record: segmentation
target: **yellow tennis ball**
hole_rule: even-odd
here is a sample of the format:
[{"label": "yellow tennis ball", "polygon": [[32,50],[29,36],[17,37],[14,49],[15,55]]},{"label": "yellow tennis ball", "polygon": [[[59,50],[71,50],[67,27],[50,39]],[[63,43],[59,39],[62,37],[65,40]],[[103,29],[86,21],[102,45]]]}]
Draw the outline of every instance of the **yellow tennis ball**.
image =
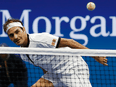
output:
[{"label": "yellow tennis ball", "polygon": [[88,3],[87,4],[87,9],[91,11],[93,11],[94,10],[96,6],[95,4],[96,3],[90,2]]}]

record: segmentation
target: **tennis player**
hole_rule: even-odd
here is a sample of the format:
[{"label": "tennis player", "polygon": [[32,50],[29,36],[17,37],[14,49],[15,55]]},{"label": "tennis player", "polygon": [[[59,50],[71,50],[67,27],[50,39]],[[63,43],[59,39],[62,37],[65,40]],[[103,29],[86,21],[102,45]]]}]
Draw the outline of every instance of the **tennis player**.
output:
[{"label": "tennis player", "polygon": [[[90,82],[89,79],[89,71],[87,63],[85,62],[81,56],[74,57],[70,56],[65,56],[41,55],[34,55],[28,54],[30,55],[22,54],[21,55],[22,59],[42,68],[43,69],[45,73],[36,83],[31,86],[34,87],[92,87]],[[22,22],[16,19],[8,19],[4,25],[4,30],[8,35],[11,41],[12,41],[17,45],[22,46],[20,47],[37,48],[51,48],[56,49],[54,48],[76,49],[88,49],[88,48],[75,41],[71,39],[59,38],[61,37],[54,36],[50,34],[46,33],[31,34],[27,34]],[[102,64],[107,66],[107,59],[104,57],[93,57],[95,60]]]}]

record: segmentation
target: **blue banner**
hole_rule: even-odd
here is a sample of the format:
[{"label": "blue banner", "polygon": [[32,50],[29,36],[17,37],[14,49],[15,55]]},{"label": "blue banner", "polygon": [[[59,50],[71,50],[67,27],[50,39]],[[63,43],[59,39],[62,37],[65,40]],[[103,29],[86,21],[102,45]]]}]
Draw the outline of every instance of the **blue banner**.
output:
[{"label": "blue banner", "polygon": [[89,11],[86,6],[87,6],[87,3],[90,2],[90,0],[20,0],[21,1],[13,0],[1,0],[0,3],[0,43],[6,43],[10,46],[13,47],[17,47],[17,45],[16,45],[11,41],[10,40],[7,35],[3,30],[3,25],[7,19],[12,18],[19,19],[24,23],[24,27],[26,28],[27,33],[36,33],[47,32],[49,33],[57,36],[63,38],[73,39],[77,41],[87,47],[91,49],[116,49],[116,45],[115,47],[116,41],[116,11],[115,13],[116,7],[116,1],[114,0],[91,0],[91,1],[95,3],[96,7],[93,11]]}]

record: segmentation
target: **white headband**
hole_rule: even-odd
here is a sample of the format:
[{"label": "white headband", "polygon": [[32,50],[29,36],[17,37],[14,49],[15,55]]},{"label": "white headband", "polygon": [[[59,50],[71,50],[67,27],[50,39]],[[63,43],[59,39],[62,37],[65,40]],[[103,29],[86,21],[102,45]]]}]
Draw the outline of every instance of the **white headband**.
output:
[{"label": "white headband", "polygon": [[13,23],[9,23],[7,26],[7,27],[6,34],[10,28],[18,26],[19,27],[23,27],[21,23],[19,22],[11,22]]}]

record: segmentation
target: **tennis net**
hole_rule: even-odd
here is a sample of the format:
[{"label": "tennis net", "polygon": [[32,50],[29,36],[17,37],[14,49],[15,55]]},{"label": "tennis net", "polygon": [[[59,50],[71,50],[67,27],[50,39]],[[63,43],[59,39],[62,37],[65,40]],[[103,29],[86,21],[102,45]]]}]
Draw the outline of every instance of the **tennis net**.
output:
[{"label": "tennis net", "polygon": [[[24,61],[28,61],[31,63],[25,62],[28,70],[28,87],[29,87],[35,83],[43,75],[44,75],[42,70],[38,66],[44,67],[44,69],[50,72],[57,73],[57,74],[62,73],[65,71],[66,71],[65,74],[67,73],[70,74],[69,71],[67,71],[67,69],[71,69],[72,68],[77,70],[77,72],[81,72],[78,70],[80,70],[84,71],[85,67],[86,66],[88,65],[90,77],[89,80],[92,86],[93,87],[115,87],[116,85],[116,50],[105,50],[87,49],[63,49],[56,48],[58,49],[40,48],[28,48],[10,47],[0,47],[0,54],[21,54],[24,59],[25,57]],[[106,57],[108,60],[108,66],[105,66],[101,64],[96,61],[90,56],[95,56]],[[72,78],[66,78],[68,77],[64,78],[63,78],[62,83],[61,83],[58,81],[59,83],[57,87],[65,87],[63,83],[66,83],[68,86],[69,84]],[[63,77],[58,76],[51,76],[55,74],[48,75],[52,77],[47,78],[49,77],[45,76],[47,77],[43,77],[51,80],[49,81],[53,81],[54,84],[57,84],[56,81],[58,79]],[[78,60],[73,59],[76,57],[77,59],[80,55],[85,62]],[[72,85],[73,84],[75,83],[78,84],[79,84],[78,79],[76,83],[76,80],[74,83],[72,81]],[[29,59],[25,54],[32,58]],[[72,86],[69,86],[70,87],[76,87],[76,85]],[[85,86],[86,85],[82,85],[82,87],[86,87]],[[84,77],[84,80],[86,75],[84,76],[84,75],[81,77],[85,76]],[[82,84],[86,83],[87,82],[83,82]],[[54,59],[54,57],[56,58],[58,59]],[[86,86],[87,87],[90,87],[88,86],[90,85]],[[81,65],[81,67],[78,66]],[[37,62],[40,61],[42,62]],[[61,62],[63,61],[64,63]],[[77,64],[76,62],[77,60]],[[87,73],[83,73],[85,74]],[[53,77],[57,77],[55,78]],[[66,82],[67,80],[67,84]],[[59,84],[63,84],[61,85]],[[70,61],[72,62],[69,62]]]}]

